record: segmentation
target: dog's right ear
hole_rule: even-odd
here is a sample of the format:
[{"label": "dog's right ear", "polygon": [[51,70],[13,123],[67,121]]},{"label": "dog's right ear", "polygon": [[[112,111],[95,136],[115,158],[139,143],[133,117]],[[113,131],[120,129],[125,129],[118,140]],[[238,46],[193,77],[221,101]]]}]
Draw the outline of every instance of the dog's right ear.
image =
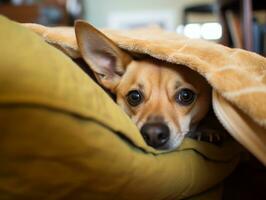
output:
[{"label": "dog's right ear", "polygon": [[102,33],[91,25],[84,21],[79,20],[75,22],[75,30],[78,46],[82,56],[85,61],[90,67],[94,72],[99,83],[103,85],[104,87],[114,91],[120,80],[125,70],[125,68],[129,63],[131,61],[131,57],[117,46],[113,41],[108,38]]}]

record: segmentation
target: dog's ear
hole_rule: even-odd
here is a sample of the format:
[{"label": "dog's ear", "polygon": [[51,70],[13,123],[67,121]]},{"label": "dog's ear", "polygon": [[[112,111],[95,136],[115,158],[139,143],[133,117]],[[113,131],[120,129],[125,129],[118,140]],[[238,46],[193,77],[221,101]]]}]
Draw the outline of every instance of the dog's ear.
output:
[{"label": "dog's ear", "polygon": [[118,84],[125,70],[125,68],[129,63],[131,61],[131,57],[125,52],[118,47],[113,41],[108,38],[102,33],[91,25],[84,21],[79,20],[75,22],[75,30],[78,46],[80,51],[83,58],[90,67],[94,72],[98,81],[105,87],[113,91]]}]

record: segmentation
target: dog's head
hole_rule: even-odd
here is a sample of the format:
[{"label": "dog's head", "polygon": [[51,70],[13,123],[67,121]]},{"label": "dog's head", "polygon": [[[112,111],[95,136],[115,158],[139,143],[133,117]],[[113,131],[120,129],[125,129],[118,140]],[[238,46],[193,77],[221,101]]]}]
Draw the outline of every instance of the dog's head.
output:
[{"label": "dog's head", "polygon": [[175,148],[180,145],[184,137],[205,115],[209,109],[210,99],[210,88],[205,79],[187,67],[168,63],[149,58],[138,60],[133,59],[130,55],[122,50],[112,41],[99,31],[90,25],[82,21],[78,21],[75,26],[76,34],[79,47],[83,58],[94,72],[99,83],[116,95],[117,102],[122,108],[131,118],[139,128],[147,144],[157,149],[163,149],[170,150]]}]

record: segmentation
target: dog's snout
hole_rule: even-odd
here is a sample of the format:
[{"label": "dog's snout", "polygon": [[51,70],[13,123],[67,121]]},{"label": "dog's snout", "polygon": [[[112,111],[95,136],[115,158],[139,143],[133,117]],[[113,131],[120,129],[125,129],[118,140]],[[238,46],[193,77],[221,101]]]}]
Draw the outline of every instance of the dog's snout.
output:
[{"label": "dog's snout", "polygon": [[152,123],[159,123],[164,121],[164,118],[162,116],[158,115],[151,115],[147,118],[147,122]]},{"label": "dog's snout", "polygon": [[163,123],[147,123],[146,125],[145,123],[141,129],[141,133],[143,137],[147,144],[155,148],[159,148],[166,144],[169,139],[170,135],[170,131],[168,127],[168,126]]}]

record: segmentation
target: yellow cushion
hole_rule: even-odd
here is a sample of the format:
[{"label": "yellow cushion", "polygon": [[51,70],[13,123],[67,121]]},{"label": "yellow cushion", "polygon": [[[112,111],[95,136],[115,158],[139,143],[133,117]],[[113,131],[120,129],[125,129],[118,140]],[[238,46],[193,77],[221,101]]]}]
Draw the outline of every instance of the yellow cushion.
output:
[{"label": "yellow cushion", "polygon": [[136,127],[130,120],[104,92],[70,59],[58,50],[44,42],[41,38],[16,23],[10,21],[3,17],[0,17],[0,131],[0,199],[133,199],[175,199],[187,197],[204,191],[220,182],[233,171],[239,159],[239,152],[238,145],[231,141],[226,142],[223,146],[217,146],[202,142],[187,139],[178,150],[169,153],[154,150],[146,145]]}]

